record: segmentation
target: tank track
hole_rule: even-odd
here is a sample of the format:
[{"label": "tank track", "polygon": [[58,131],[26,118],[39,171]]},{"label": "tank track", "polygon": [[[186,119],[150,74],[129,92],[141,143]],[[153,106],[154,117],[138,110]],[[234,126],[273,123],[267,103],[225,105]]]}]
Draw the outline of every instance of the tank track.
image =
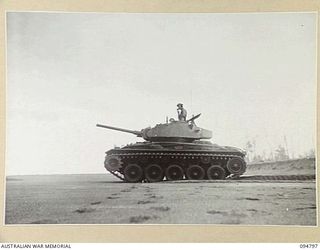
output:
[{"label": "tank track", "polygon": [[311,181],[316,179],[316,176],[314,175],[256,175],[252,176],[246,176],[235,178],[233,179],[238,180],[262,181],[291,181]]},{"label": "tank track", "polygon": [[125,181],[125,178],[124,177],[120,172],[116,171],[109,171],[110,173],[119,179]]},{"label": "tank track", "polygon": [[[107,154],[106,158],[112,156],[120,157],[121,160],[126,161],[135,159],[139,160],[139,158],[144,158],[148,160],[155,160],[165,158],[175,161],[176,160],[192,160],[203,159],[205,158],[210,160],[208,161],[218,160],[222,160],[226,161],[232,158],[238,157],[243,159],[244,158],[236,154],[213,153],[184,153],[156,152],[121,152],[117,151],[119,152],[114,152]],[[112,171],[108,170],[110,173],[119,179],[125,181],[124,175],[121,171],[117,170]],[[235,175],[230,175],[234,177],[232,178],[237,178],[245,172],[245,169],[242,173]],[[145,181],[147,180],[142,180]]]}]

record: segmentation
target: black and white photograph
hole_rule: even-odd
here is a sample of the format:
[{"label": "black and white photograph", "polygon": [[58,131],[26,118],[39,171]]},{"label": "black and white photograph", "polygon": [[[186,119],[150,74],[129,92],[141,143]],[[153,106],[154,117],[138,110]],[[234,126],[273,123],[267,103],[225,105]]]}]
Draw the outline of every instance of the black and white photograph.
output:
[{"label": "black and white photograph", "polygon": [[317,226],[316,145],[317,12],[201,13],[146,13],[7,11],[6,16],[6,86],[5,221],[5,225],[46,224],[122,224],[165,224],[267,226]]}]

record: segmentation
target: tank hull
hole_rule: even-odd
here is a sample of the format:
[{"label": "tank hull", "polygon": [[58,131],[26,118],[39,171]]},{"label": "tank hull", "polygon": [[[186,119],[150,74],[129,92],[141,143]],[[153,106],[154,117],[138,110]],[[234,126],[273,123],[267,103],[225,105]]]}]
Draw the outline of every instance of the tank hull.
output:
[{"label": "tank hull", "polygon": [[182,142],[145,142],[132,144],[121,148],[117,148],[107,151],[106,154],[104,165],[107,170],[118,178],[128,182],[140,182],[144,181],[151,182],[155,182],[165,180],[176,180],[189,179],[193,180],[212,179],[224,179],[232,175],[242,175],[246,169],[246,164],[244,158],[245,152],[237,148],[220,146],[206,141],[199,141],[190,143]]}]

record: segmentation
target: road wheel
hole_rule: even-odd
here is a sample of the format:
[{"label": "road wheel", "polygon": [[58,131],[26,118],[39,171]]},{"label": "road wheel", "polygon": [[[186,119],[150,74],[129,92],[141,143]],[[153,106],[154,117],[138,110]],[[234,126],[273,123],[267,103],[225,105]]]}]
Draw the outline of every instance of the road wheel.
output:
[{"label": "road wheel", "polygon": [[188,167],[186,171],[186,175],[187,179],[192,180],[202,180],[205,176],[205,172],[203,168],[198,165],[192,165]]},{"label": "road wheel", "polygon": [[237,174],[239,175],[244,173],[246,169],[246,165],[245,161],[241,158],[240,157],[236,157],[231,159],[227,162],[227,168],[231,175],[232,174]]},{"label": "road wheel", "polygon": [[149,164],[145,170],[145,175],[146,179],[150,182],[158,182],[162,180],[163,180],[164,175],[164,171],[163,170],[159,165],[155,164]]},{"label": "road wheel", "polygon": [[166,169],[165,173],[167,181],[168,180],[173,181],[178,180],[182,180],[184,175],[183,170],[179,165],[171,165]]},{"label": "road wheel", "polygon": [[141,167],[137,164],[129,164],[125,167],[124,172],[124,177],[127,182],[141,182],[143,178],[143,171]]},{"label": "road wheel", "polygon": [[218,165],[214,165],[210,167],[209,167],[207,171],[207,173],[208,179],[212,180],[217,179],[225,179],[226,175],[226,174],[225,170],[220,166]]}]

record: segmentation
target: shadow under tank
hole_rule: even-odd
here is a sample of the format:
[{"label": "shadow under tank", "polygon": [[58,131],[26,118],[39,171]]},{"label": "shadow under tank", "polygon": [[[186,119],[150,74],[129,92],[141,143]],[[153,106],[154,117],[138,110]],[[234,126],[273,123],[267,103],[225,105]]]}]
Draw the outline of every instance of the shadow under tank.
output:
[{"label": "shadow under tank", "polygon": [[129,182],[158,182],[164,180],[174,181],[186,179],[192,180],[215,179],[223,180],[228,177],[241,176],[246,170],[246,163],[244,159],[245,151],[234,147],[226,146],[221,146],[212,143],[206,139],[212,138],[212,132],[197,126],[193,121],[201,115],[199,114],[186,121],[176,121],[171,118],[169,122],[146,128],[139,131],[125,129],[99,124],[95,125],[104,128],[133,134],[143,138],[145,141],[127,145],[121,148],[116,147],[106,152],[104,167],[112,174],[122,180]]}]

